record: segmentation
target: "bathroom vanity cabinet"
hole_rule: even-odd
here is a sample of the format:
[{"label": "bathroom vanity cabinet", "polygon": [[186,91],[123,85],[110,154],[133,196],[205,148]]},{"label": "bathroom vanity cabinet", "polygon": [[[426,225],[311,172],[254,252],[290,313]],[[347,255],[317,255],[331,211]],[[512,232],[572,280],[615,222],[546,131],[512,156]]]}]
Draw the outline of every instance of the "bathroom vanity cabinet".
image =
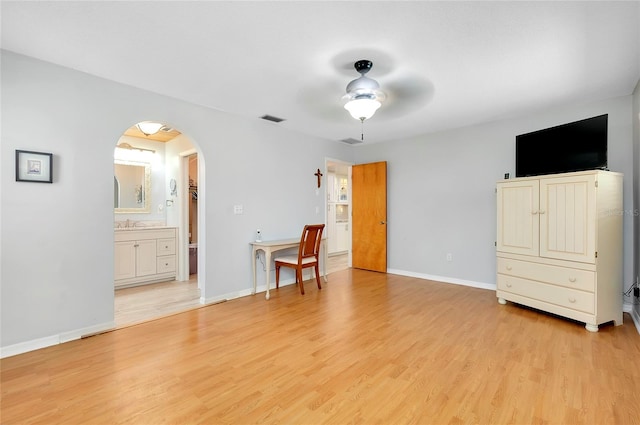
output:
[{"label": "bathroom vanity cabinet", "polygon": [[124,229],[115,231],[115,241],[114,260],[115,266],[114,279],[115,287],[119,288],[151,283],[174,280],[176,275],[176,228],[150,228],[148,229]]}]

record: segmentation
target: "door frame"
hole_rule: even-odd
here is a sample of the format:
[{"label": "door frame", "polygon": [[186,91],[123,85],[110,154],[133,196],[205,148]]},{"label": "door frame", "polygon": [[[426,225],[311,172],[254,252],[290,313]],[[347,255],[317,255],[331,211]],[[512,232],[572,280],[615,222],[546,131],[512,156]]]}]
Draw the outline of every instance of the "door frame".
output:
[{"label": "door frame", "polygon": [[[178,196],[179,203],[178,216],[179,230],[178,235],[178,257],[179,255],[178,268],[179,272],[177,278],[180,281],[189,281],[189,242],[188,235],[189,205],[190,199],[185,195],[189,190],[189,157],[194,154],[198,154],[197,150],[194,148],[179,153],[178,170],[179,178],[178,192],[181,196]],[[200,286],[200,281],[197,285]],[[198,162],[200,160],[198,155]]]},{"label": "door frame", "polygon": [[[333,158],[325,157],[325,171],[324,169],[325,176],[328,176],[330,167],[332,165],[346,168],[347,182],[347,204],[349,209],[348,220],[348,250],[347,248],[348,261],[347,266],[352,267],[352,217],[351,213],[352,203],[352,185],[351,178],[353,162]],[[325,179],[324,192],[323,190],[325,207],[324,210],[324,222],[328,227],[328,185]],[[329,237],[328,231],[326,237]],[[327,248],[328,250],[328,243],[326,243]]]}]

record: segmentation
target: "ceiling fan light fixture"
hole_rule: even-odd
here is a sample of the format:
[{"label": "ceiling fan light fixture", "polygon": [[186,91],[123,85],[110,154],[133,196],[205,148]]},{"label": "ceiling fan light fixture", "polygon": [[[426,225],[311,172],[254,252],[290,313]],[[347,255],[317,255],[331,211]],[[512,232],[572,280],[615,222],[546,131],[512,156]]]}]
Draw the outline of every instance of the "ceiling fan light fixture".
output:
[{"label": "ceiling fan light fixture", "polygon": [[163,126],[163,124],[155,122],[147,121],[136,124],[136,126],[145,136],[149,136],[157,133]]},{"label": "ceiling fan light fixture", "polygon": [[346,94],[343,98],[348,102],[343,106],[351,115],[355,119],[363,121],[372,117],[380,106],[385,98],[385,94],[379,90],[380,87],[377,81],[365,76],[373,66],[372,62],[368,60],[360,60],[355,63],[354,67],[362,76],[353,80],[346,87]]},{"label": "ceiling fan light fixture", "polygon": [[345,104],[344,107],[351,115],[355,119],[363,121],[372,117],[381,105],[379,101],[374,98],[366,97],[356,97]]}]

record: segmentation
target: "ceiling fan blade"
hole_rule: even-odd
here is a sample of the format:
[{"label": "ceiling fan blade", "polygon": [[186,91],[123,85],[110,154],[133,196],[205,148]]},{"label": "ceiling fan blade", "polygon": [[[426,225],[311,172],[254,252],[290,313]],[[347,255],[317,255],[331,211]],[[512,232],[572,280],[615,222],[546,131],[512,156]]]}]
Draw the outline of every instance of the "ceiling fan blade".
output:
[{"label": "ceiling fan blade", "polygon": [[422,108],[432,100],[435,94],[435,89],[433,83],[429,80],[423,77],[412,76],[380,83],[382,92],[383,91],[387,94],[387,98],[380,109],[378,115],[391,118],[395,118],[413,113]]}]

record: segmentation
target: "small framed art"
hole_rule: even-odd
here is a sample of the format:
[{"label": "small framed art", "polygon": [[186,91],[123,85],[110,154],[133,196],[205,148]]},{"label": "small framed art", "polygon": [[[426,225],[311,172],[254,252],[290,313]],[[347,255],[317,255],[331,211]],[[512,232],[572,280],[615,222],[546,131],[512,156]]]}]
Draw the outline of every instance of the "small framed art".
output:
[{"label": "small framed art", "polygon": [[52,153],[48,153],[28,151],[16,150],[16,181],[29,182],[52,183]]}]

